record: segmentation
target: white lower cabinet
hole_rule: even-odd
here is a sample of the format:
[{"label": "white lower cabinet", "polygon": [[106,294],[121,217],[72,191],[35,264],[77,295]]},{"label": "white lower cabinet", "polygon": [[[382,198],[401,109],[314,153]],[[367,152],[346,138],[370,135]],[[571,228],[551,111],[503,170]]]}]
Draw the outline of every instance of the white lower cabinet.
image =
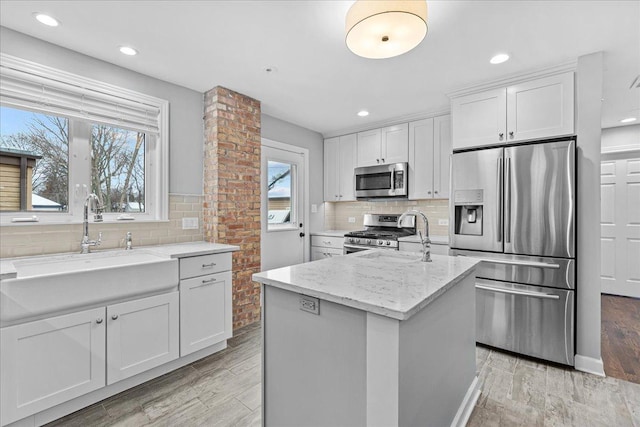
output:
[{"label": "white lower cabinet", "polygon": [[0,383],[1,387],[0,424],[4,425],[98,389],[105,386],[105,342],[106,332],[105,307],[70,314],[27,323],[0,329]]},{"label": "white lower cabinet", "polygon": [[179,354],[179,292],[170,293],[107,306],[107,383],[111,384],[161,365],[177,358]]},{"label": "white lower cabinet", "polygon": [[344,238],[341,237],[318,235],[311,235],[311,261],[314,261],[344,254],[343,246]]},{"label": "white lower cabinet", "polygon": [[232,311],[231,306],[232,294],[232,271],[225,272],[181,280],[180,287],[180,309],[181,315],[180,330],[180,350],[181,356],[188,354],[230,338],[232,334]]}]

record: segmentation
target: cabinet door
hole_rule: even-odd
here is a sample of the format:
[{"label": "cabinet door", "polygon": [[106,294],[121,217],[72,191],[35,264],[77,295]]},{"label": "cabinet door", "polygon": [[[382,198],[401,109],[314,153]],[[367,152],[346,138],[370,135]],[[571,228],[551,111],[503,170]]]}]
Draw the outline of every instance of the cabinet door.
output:
[{"label": "cabinet door", "polygon": [[339,189],[338,185],[339,179],[339,163],[338,148],[340,137],[335,137],[326,139],[325,138],[324,145],[324,201],[337,201],[339,198]]},{"label": "cabinet door", "polygon": [[178,326],[179,292],[172,293],[155,296],[113,305],[107,307],[107,383],[111,384],[168,362],[178,357]]},{"label": "cabinet door", "polygon": [[105,386],[105,308],[98,308],[85,311],[4,328],[0,330],[0,379],[1,389],[0,424],[5,425]]},{"label": "cabinet door", "polygon": [[404,162],[408,162],[408,123],[404,123],[399,125],[390,126],[382,129],[381,159],[380,164],[388,164]]},{"label": "cabinet door", "polygon": [[374,165],[381,164],[381,129],[375,129],[370,131],[360,132],[357,135],[357,148],[356,161],[357,167],[371,166]]},{"label": "cabinet door", "polygon": [[562,74],[539,79],[507,87],[507,123],[508,141],[511,142],[574,134],[574,75],[572,71]]},{"label": "cabinet door", "polygon": [[450,115],[434,117],[434,143],[433,184],[433,198],[449,198],[450,190],[450,166],[452,150]]},{"label": "cabinet door", "polygon": [[344,254],[343,250],[339,249],[323,247],[317,247],[313,246],[311,252],[311,260],[314,261],[322,259],[330,258],[334,256],[339,256]]},{"label": "cabinet door", "polygon": [[434,143],[434,119],[430,118],[409,123],[409,199],[414,200],[432,198],[433,185]]},{"label": "cabinet door", "polygon": [[338,159],[337,164],[339,164],[339,175],[338,196],[340,201],[355,201],[355,177],[354,173],[356,157],[356,148],[357,134],[352,134],[339,137]]},{"label": "cabinet door", "polygon": [[452,100],[452,127],[453,149],[461,149],[502,143],[506,143],[506,88],[502,88],[459,97]]},{"label": "cabinet door", "polygon": [[180,355],[184,356],[232,337],[232,285],[232,272],[219,273],[180,281]]}]

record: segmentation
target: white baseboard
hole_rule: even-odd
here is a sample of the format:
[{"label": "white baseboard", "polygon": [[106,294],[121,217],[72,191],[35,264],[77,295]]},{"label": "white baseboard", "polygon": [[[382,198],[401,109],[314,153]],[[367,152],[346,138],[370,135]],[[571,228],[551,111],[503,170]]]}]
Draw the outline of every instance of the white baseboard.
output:
[{"label": "white baseboard", "polygon": [[580,371],[585,372],[604,377],[606,376],[604,370],[603,362],[601,358],[598,359],[586,356],[575,354],[575,369]]},{"label": "white baseboard", "polygon": [[462,427],[466,426],[481,392],[479,385],[478,377],[475,376],[467,391],[451,424],[452,427]]}]

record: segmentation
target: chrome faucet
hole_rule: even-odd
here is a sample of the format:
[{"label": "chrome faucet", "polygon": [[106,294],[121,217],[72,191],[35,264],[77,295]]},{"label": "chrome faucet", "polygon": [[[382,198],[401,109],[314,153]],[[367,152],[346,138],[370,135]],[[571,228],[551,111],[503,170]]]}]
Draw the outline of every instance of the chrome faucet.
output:
[{"label": "chrome faucet", "polygon": [[83,226],[83,234],[81,242],[81,254],[85,254],[90,252],[90,247],[100,245],[102,241],[102,233],[100,232],[97,240],[89,240],[89,226],[88,215],[91,204],[91,210],[94,210],[94,222],[102,222],[102,206],[99,198],[96,194],[92,193],[87,196],[84,203]]},{"label": "chrome faucet", "polygon": [[125,250],[130,250],[133,248],[132,245],[132,234],[131,232],[127,232],[126,234],[125,241]]},{"label": "chrome faucet", "polygon": [[416,215],[420,215],[425,223],[424,234],[422,234],[418,229],[418,234],[420,238],[423,248],[423,253],[422,262],[431,262],[430,249],[429,227],[428,220],[426,216],[423,212],[416,210],[412,209],[405,212],[399,217],[397,226],[400,227],[403,220],[406,216],[411,214]]}]

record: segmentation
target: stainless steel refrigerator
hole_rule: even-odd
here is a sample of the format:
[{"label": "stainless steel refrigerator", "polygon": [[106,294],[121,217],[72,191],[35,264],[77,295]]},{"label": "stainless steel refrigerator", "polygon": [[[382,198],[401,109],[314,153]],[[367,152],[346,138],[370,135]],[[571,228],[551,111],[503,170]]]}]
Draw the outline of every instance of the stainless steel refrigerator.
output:
[{"label": "stainless steel refrigerator", "polygon": [[450,240],[453,254],[483,259],[477,271],[476,292],[477,341],[495,347],[568,365],[574,365],[575,248],[575,139],[566,139],[558,141],[534,143],[453,153],[452,159],[452,190]]}]

